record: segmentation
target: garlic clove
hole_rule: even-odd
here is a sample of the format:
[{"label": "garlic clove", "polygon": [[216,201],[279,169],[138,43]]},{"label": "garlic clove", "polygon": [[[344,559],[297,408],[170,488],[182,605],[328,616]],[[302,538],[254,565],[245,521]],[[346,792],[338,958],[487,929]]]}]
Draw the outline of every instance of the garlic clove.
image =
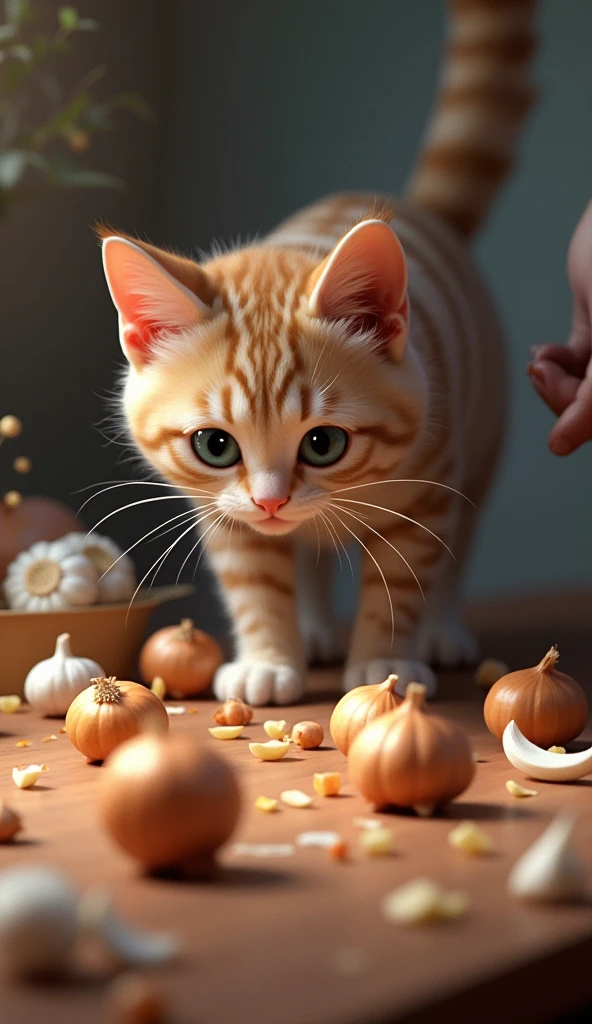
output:
[{"label": "garlic clove", "polygon": [[0,712],[5,713],[15,713],[20,710],[22,703],[20,696],[16,695],[2,695],[0,698]]},{"label": "garlic clove", "polygon": [[494,848],[493,842],[489,835],[472,821],[465,821],[459,823],[456,827],[452,829],[448,836],[448,841],[451,846],[471,856],[480,856],[491,853]]},{"label": "garlic clove", "polygon": [[0,802],[0,843],[10,842],[22,829],[21,817],[16,813],[4,802]]},{"label": "garlic clove", "polygon": [[285,805],[295,808],[302,809],[309,808],[313,802],[313,798],[301,791],[297,790],[288,790],[281,793],[280,798]]},{"label": "garlic clove", "polygon": [[12,779],[19,789],[26,789],[34,786],[42,773],[49,771],[48,765],[39,765],[33,764],[20,769],[16,767],[12,769]]},{"label": "garlic clove", "polygon": [[317,847],[326,849],[330,849],[343,839],[339,833],[331,831],[309,831],[301,833],[296,836],[296,844],[301,847]]},{"label": "garlic clove", "polygon": [[264,761],[276,761],[281,759],[285,756],[289,749],[290,745],[289,741],[270,740],[264,743],[249,743],[249,751],[256,757]]},{"label": "garlic clove", "polygon": [[212,737],[219,740],[232,740],[238,738],[244,730],[244,726],[240,725],[236,726],[218,726],[209,728],[208,730]]},{"label": "garlic clove", "polygon": [[282,741],[290,729],[286,720],[269,720],[263,723],[264,732],[272,739]]},{"label": "garlic clove", "polygon": [[592,773],[592,748],[576,753],[559,755],[555,750],[545,750],[528,740],[522,733],[513,719],[505,728],[502,739],[504,753],[513,766],[530,778],[545,781],[572,781]]},{"label": "garlic clove", "polygon": [[411,925],[426,924],[436,921],[453,919],[464,915],[469,907],[468,895],[460,891],[446,891],[438,884],[429,879],[419,878],[409,882],[387,895],[382,902],[382,911],[387,920],[400,924]]},{"label": "garlic clove", "polygon": [[506,783],[506,789],[511,795],[517,798],[529,798],[538,796],[538,791],[526,788],[517,783],[513,780],[508,780]]},{"label": "garlic clove", "polygon": [[363,829],[359,838],[360,845],[366,854],[371,857],[392,855],[394,847],[394,836],[392,830],[388,828],[383,828],[375,829]]},{"label": "garlic clove", "polygon": [[88,935],[102,940],[108,948],[121,962],[130,966],[155,966],[170,962],[178,956],[180,949],[179,941],[176,936],[168,933],[155,933],[133,928],[123,923],[114,913],[111,898],[103,888],[92,888],[81,896],[78,911],[78,917],[81,929]]},{"label": "garlic clove", "polygon": [[269,798],[264,796],[260,796],[255,800],[254,805],[255,809],[265,813],[272,813],[278,810],[278,799]]},{"label": "garlic clove", "polygon": [[586,877],[586,868],[571,847],[570,842],[576,820],[574,816],[565,812],[560,812],[542,834],[527,850],[515,864],[508,879],[507,888],[512,895],[522,899],[544,902],[571,902],[584,900],[587,894]]},{"label": "garlic clove", "polygon": [[67,878],[53,869],[39,866],[9,868],[0,874],[0,956],[10,973],[19,977],[62,972],[77,938],[77,914],[78,894]]}]

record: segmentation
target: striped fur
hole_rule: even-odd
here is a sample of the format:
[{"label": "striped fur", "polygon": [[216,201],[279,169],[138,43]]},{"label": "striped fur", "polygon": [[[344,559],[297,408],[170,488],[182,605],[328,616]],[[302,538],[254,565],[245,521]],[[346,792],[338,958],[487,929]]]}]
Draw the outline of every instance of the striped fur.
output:
[{"label": "striped fur", "polygon": [[[378,209],[374,195],[346,193],[321,200],[283,223],[259,245],[217,255],[199,264],[102,229],[107,280],[119,313],[121,342],[131,365],[124,389],[124,409],[136,444],[152,466],[189,497],[236,633],[236,659],[219,670],[215,685],[218,697],[240,696],[255,704],[292,702],[302,694],[307,653],[326,658],[337,655],[330,605],[331,552],[349,559],[348,548],[357,542],[362,548],[360,599],[345,672],[346,688],[399,672],[401,689],[412,677],[435,689],[428,660],[453,663],[474,655],[473,641],[461,625],[459,599],[460,576],[474,533],[476,510],[483,499],[499,453],[505,419],[504,353],[498,317],[459,231],[468,234],[480,220],[495,177],[474,178],[477,161],[462,158],[486,141],[485,122],[493,117],[492,138],[501,138],[498,101],[484,92],[485,77],[474,94],[466,89],[475,81],[460,55],[496,40],[490,76],[494,98],[502,51],[524,52],[527,3],[454,0],[453,44],[441,119],[421,161],[411,192],[415,200]],[[297,457],[300,443],[307,430],[325,425],[341,426],[349,438],[346,454],[332,466],[312,467]],[[190,441],[195,431],[212,427],[229,432],[239,444],[242,460],[225,470],[198,461]],[[459,88],[467,100],[472,134],[460,144],[446,111],[458,111]],[[514,133],[519,104],[510,105]],[[511,23],[517,43],[509,45]],[[282,500],[270,515],[267,505]]]}]

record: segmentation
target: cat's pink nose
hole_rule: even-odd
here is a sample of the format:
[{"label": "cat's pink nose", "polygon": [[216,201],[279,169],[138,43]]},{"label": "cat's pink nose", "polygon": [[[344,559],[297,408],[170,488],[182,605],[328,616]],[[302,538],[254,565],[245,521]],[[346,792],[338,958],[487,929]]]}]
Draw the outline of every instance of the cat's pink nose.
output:
[{"label": "cat's pink nose", "polygon": [[283,498],[252,499],[257,506],[265,510],[269,515],[273,515],[277,512],[279,508],[287,503],[288,498],[282,497]]}]

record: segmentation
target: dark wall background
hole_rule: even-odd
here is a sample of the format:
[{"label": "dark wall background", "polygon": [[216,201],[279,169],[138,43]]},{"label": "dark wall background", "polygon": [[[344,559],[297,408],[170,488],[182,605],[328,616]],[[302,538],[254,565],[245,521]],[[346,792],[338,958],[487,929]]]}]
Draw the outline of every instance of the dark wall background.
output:
[{"label": "dark wall background", "polygon": [[[252,237],[301,204],[332,190],[362,187],[392,192],[401,189],[411,167],[436,86],[444,22],[444,0],[366,0],[302,0],[296,5],[253,0],[246,4],[182,0],[166,5],[155,0],[79,0],[80,12],[101,19],[103,33],[84,37],[78,59],[82,70],[104,58],[110,66],[109,88],[142,91],[158,115],[154,127],[123,118],[118,132],[93,146],[93,164],[127,179],[126,193],[88,192],[56,193],[18,208],[0,227],[0,410],[20,414],[27,427],[20,446],[36,463],[26,486],[78,503],[72,492],[89,484],[137,474],[126,449],[102,436],[114,429],[101,425],[120,362],[115,318],[102,277],[98,250],[88,226],[101,216],[126,230],[186,249],[208,246],[212,238]],[[477,250],[508,322],[512,369],[512,422],[506,459],[485,517],[468,584],[471,596],[586,583],[590,575],[590,451],[582,451],[563,463],[546,453],[545,438],[551,419],[530,391],[524,370],[530,343],[564,337],[569,314],[569,296],[564,273],[565,253],[571,231],[592,189],[592,144],[590,136],[592,5],[586,0],[549,0],[541,5],[540,102],[525,131],[519,171],[505,191]],[[120,543],[130,543],[159,521],[167,502],[116,515],[105,527]],[[123,490],[106,494],[86,510],[89,525],[115,507]],[[208,592],[199,586],[199,617],[210,626],[217,611]],[[143,572],[162,549],[163,541],[140,548],[137,561]],[[174,580],[181,557],[160,578]]]}]

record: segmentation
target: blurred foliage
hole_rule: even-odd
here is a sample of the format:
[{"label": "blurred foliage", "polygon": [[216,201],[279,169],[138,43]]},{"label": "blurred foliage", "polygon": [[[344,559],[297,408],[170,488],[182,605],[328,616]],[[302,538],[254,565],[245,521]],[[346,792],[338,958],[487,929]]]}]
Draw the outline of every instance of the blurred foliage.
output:
[{"label": "blurred foliage", "polygon": [[121,93],[99,99],[95,90],[107,71],[103,65],[96,66],[71,87],[64,88],[64,63],[79,33],[99,30],[99,24],[93,19],[81,17],[75,7],[61,5],[55,12],[55,28],[47,32],[38,28],[43,6],[43,22],[47,20],[47,0],[4,0],[5,23],[0,25],[0,217],[13,204],[47,187],[122,187],[122,181],[111,175],[85,167],[86,154],[96,133],[112,130],[115,126],[115,115],[122,110],[147,120],[153,116],[144,99],[135,93]]}]

